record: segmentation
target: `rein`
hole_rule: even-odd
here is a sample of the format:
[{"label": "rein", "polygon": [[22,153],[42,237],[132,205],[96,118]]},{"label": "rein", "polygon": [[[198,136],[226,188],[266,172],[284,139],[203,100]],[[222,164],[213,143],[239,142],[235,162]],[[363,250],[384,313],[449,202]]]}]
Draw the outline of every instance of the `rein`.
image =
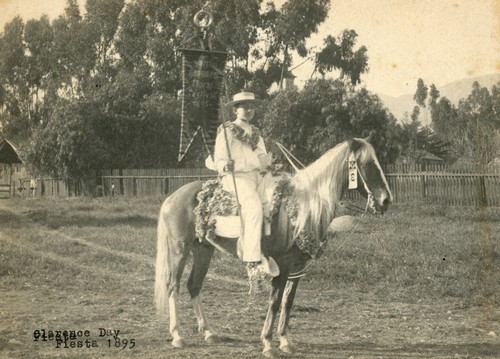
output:
[{"label": "rein", "polygon": [[[368,210],[373,202],[373,195],[372,191],[368,188],[367,182],[359,169],[356,158],[355,160],[355,164],[357,175],[362,179],[365,191],[367,192],[367,199],[364,211],[360,208],[362,207],[355,206],[354,210],[365,215],[368,213]],[[289,163],[294,169],[297,173],[300,169],[295,165],[294,161],[299,164],[303,168],[307,167],[295,157],[285,146],[278,142],[274,142],[283,154]],[[351,160],[350,156],[346,161],[349,163]],[[351,156],[353,156],[352,152]]]},{"label": "rein", "polygon": [[299,168],[293,163],[292,158],[296,162],[303,168],[307,167],[302,163],[284,146],[280,143],[279,142],[275,142],[277,146],[283,154],[287,160],[290,164],[295,170],[297,173],[299,170]]},{"label": "rein", "polygon": [[[371,190],[369,188],[366,181],[361,172],[358,168],[358,173],[362,180],[364,185],[365,190],[367,193],[367,199],[365,209],[363,215],[366,215],[371,204],[372,202],[373,204],[373,194]],[[375,214],[375,209],[374,212]]]}]

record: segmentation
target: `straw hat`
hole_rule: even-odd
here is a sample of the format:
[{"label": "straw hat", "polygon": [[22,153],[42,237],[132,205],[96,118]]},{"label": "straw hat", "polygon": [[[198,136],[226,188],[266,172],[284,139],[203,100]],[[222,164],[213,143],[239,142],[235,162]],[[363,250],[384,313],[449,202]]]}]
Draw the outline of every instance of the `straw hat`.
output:
[{"label": "straw hat", "polygon": [[233,101],[230,102],[226,104],[226,107],[230,108],[235,106],[241,103],[254,103],[257,101],[255,97],[255,94],[251,92],[242,92],[235,94],[233,97]]}]

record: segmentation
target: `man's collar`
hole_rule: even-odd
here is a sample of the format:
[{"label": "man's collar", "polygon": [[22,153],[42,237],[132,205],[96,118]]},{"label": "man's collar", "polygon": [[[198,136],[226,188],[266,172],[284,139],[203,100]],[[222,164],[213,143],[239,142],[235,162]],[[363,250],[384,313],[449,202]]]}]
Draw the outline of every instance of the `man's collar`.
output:
[{"label": "man's collar", "polygon": [[234,122],[234,123],[243,127],[250,127],[250,125],[249,121],[247,121],[237,118]]}]

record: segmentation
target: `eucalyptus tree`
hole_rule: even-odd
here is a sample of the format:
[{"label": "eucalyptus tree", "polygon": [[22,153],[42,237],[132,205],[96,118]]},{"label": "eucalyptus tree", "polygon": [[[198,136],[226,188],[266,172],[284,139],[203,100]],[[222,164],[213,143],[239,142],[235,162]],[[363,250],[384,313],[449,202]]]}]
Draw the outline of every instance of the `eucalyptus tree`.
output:
[{"label": "eucalyptus tree", "polygon": [[17,17],[5,25],[3,34],[0,35],[0,111],[1,115],[0,120],[0,127],[4,135],[19,143],[27,139],[36,125],[43,117],[42,98],[45,92],[44,88],[46,80],[52,71],[51,60],[51,50],[52,31],[48,18],[44,16],[39,20],[29,20],[25,25],[21,18]]},{"label": "eucalyptus tree", "polygon": [[428,94],[428,88],[423,81],[420,77],[417,82],[417,88],[413,98],[419,107],[425,108],[426,107],[426,103],[425,102],[427,98]]},{"label": "eucalyptus tree", "polygon": [[323,75],[331,71],[336,70],[340,71],[340,78],[348,77],[352,85],[360,83],[362,74],[368,72],[368,62],[367,49],[364,45],[355,51],[357,40],[357,34],[355,30],[344,30],[340,36],[336,37],[329,35],[324,39],[324,48],[315,55],[315,72],[317,71]]},{"label": "eucalyptus tree", "polygon": [[[229,96],[245,86],[250,87],[263,98],[267,98],[270,87],[288,74],[293,54],[314,59],[317,71],[322,74],[338,69],[355,84],[368,68],[365,47],[355,50],[357,36],[354,31],[346,31],[338,38],[326,38],[324,51],[316,52],[305,45],[307,41],[325,19],[330,8],[330,0],[289,0],[278,6],[259,0],[195,0],[188,2],[177,0],[87,0],[82,14],[76,0],[68,0],[64,13],[50,23],[46,17],[24,24],[20,18],[12,20],[0,38],[0,99],[3,110],[9,112],[9,122],[32,121],[34,133],[29,147],[30,157],[42,168],[60,168],[60,173],[81,173],[82,166],[114,166],[124,167],[141,166],[141,153],[146,160],[142,162],[154,166],[170,163],[174,155],[180,118],[178,94],[182,86],[180,49],[206,47],[230,53],[230,65],[225,78],[225,95]],[[205,35],[193,23],[193,16],[202,9],[213,15],[213,24],[205,40],[199,41]],[[90,135],[96,136],[100,155],[96,160],[84,153],[78,156],[81,143],[93,144]],[[56,156],[40,141],[64,135],[68,138],[53,144],[58,147]],[[73,131],[79,121],[85,132]],[[153,155],[157,149],[163,156]],[[36,153],[45,150],[46,154]]]},{"label": "eucalyptus tree", "polygon": [[1,105],[3,110],[13,116],[18,116],[29,117],[29,100],[28,102],[29,88],[26,78],[25,57],[25,47],[23,41],[23,33],[25,25],[23,21],[20,17],[16,17],[5,25],[3,34],[0,39],[0,81],[2,88],[2,92]]},{"label": "eucalyptus tree", "polygon": [[432,84],[431,83],[430,88],[428,95],[428,106],[429,106],[431,110],[431,115],[434,108],[435,107],[440,96],[440,93],[435,84]]},{"label": "eucalyptus tree", "polygon": [[465,99],[460,100],[457,108],[458,118],[457,125],[459,130],[452,139],[456,151],[461,153],[472,160],[480,167],[486,166],[498,153],[500,149],[499,145],[500,129],[500,116],[498,112],[499,104],[499,99],[498,90],[500,83],[493,86],[491,92],[485,87],[481,87],[478,82],[474,82],[470,95]]}]

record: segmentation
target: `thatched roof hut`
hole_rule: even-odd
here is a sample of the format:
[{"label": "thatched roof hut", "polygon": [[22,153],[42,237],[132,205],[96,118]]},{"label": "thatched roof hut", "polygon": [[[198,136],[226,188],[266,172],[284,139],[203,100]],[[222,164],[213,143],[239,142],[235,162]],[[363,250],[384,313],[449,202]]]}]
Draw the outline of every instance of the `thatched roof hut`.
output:
[{"label": "thatched roof hut", "polygon": [[0,163],[9,164],[22,163],[22,162],[19,157],[19,152],[16,146],[10,141],[6,139],[2,139],[4,140],[0,140]]}]

